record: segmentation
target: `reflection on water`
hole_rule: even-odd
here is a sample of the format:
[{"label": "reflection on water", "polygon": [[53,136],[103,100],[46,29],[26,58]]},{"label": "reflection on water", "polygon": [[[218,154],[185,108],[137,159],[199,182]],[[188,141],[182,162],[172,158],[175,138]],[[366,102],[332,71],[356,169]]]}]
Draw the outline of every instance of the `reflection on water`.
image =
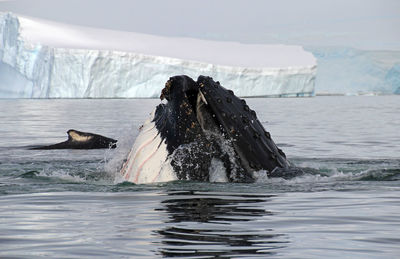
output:
[{"label": "reflection on water", "polygon": [[274,197],[270,195],[258,195],[218,193],[188,191],[168,192],[168,199],[162,202],[162,207],[157,210],[167,212],[169,218],[164,227],[157,232],[162,239],[159,251],[164,257],[190,257],[213,258],[221,256],[225,258],[241,255],[265,257],[267,255],[276,254],[278,250],[287,246],[289,242],[286,235],[275,232],[268,223],[268,219],[273,213],[265,209],[269,200]]}]

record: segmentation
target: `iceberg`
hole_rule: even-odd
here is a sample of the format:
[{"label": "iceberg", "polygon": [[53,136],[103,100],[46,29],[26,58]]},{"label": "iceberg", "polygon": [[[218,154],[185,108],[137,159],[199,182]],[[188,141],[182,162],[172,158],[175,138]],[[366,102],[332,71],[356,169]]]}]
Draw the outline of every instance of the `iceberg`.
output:
[{"label": "iceberg", "polygon": [[[390,87],[391,85],[391,89],[394,94],[400,94],[400,62],[398,63],[397,63],[386,73],[385,77],[385,81]],[[400,61],[400,57],[398,60]]]},{"label": "iceberg", "polygon": [[364,50],[346,47],[306,47],[305,49],[312,52],[318,61],[318,72],[316,78],[316,95],[332,94],[349,95],[366,95],[389,94],[400,94],[400,51],[378,50]]},{"label": "iceberg", "polygon": [[129,32],[115,31],[63,24],[50,21],[16,15],[9,13],[0,13],[0,98],[141,98],[158,97],[162,88],[170,76],[184,74],[196,78],[201,74],[213,77],[242,97],[257,96],[314,96],[316,69],[316,60],[312,54],[300,46],[278,45],[244,44],[232,42],[207,41],[198,39],[165,37]]}]

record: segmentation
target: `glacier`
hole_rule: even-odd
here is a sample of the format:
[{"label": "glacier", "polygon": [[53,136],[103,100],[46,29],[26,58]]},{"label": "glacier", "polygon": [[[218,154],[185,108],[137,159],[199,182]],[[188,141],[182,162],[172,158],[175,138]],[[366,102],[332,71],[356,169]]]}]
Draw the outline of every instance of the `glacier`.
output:
[{"label": "glacier", "polygon": [[112,31],[65,24],[7,13],[0,13],[0,98],[145,98],[158,97],[162,88],[170,76],[185,74],[195,78],[201,74],[213,77],[241,97],[274,96],[312,96],[315,92],[315,81],[317,65],[316,60],[312,53],[304,50],[301,46],[283,45],[242,44],[234,42],[223,42],[184,38],[163,37],[130,32]]},{"label": "glacier", "polygon": [[389,94],[400,94],[400,51],[392,50],[364,50],[347,47],[305,47],[305,49],[313,53],[316,58],[318,63],[318,72],[316,78],[316,95],[322,95],[326,94],[329,95],[335,94],[346,95],[366,95]]}]

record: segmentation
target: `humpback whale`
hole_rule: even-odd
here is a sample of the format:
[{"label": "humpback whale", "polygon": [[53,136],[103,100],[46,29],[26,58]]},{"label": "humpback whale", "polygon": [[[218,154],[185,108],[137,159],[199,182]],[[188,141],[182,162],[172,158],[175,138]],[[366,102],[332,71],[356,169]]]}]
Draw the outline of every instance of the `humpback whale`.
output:
[{"label": "humpback whale", "polygon": [[117,140],[96,134],[85,132],[79,131],[71,129],[67,131],[68,139],[63,142],[51,145],[35,147],[31,149],[39,150],[62,149],[92,149],[111,148],[115,148]]},{"label": "humpback whale", "polygon": [[[157,106],[148,119],[143,125],[120,171],[126,181],[137,183],[145,183],[162,182],[176,180],[211,181],[250,182],[255,180],[255,172],[265,171],[268,177],[293,177],[303,172],[291,166],[284,152],[276,146],[269,133],[257,119],[256,112],[247,105],[245,100],[238,98],[233,91],[227,89],[210,77],[200,75],[196,81],[187,76],[183,75],[171,77],[166,83],[160,97],[162,103]],[[223,174],[215,176],[216,171]]]}]

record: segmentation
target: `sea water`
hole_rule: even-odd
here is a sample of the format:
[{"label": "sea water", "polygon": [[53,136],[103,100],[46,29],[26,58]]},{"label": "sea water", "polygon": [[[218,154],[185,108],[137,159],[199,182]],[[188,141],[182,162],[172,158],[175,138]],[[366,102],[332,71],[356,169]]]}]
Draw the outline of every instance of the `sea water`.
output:
[{"label": "sea water", "polygon": [[[247,99],[249,106],[255,110],[259,119],[293,164],[302,168],[307,174],[290,180],[261,178],[252,184],[226,183],[174,182],[144,185],[136,185],[122,181],[118,171],[118,165],[125,157],[137,134],[137,130],[160,100],[122,99],[52,100],[0,100],[0,258],[158,258],[162,257],[209,258],[400,258],[400,96],[349,96],[288,99]],[[29,150],[33,146],[57,143],[65,140],[68,128],[101,134],[119,140],[117,150]]]}]

